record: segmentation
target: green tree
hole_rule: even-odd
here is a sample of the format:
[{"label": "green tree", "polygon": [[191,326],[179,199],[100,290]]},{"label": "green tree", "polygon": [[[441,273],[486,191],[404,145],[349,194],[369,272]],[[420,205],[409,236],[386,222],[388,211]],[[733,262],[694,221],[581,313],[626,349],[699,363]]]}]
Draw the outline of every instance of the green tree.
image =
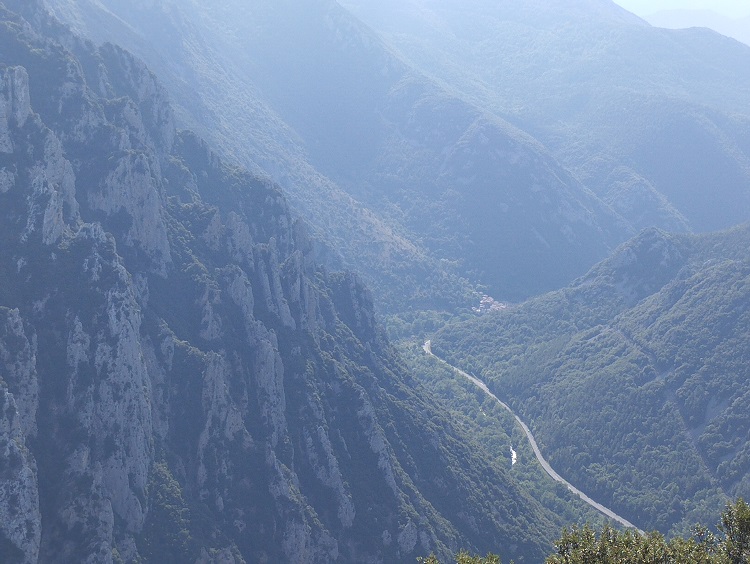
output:
[{"label": "green tree", "polygon": [[632,531],[618,531],[607,525],[599,534],[588,526],[563,531],[561,538],[555,544],[558,553],[547,558],[547,564],[710,564],[723,564],[727,561],[721,545],[715,542],[714,537],[699,528],[694,536],[688,539],[677,538],[667,541],[658,531],[642,535]]},{"label": "green tree", "polygon": [[722,514],[719,530],[725,535],[724,542],[725,553],[729,561],[733,564],[745,564],[750,562],[750,506],[741,498],[734,504],[729,504]]},{"label": "green tree", "polygon": [[[471,555],[469,552],[462,550],[455,556],[456,564],[501,564],[501,560],[499,556],[494,554],[489,553],[485,556]],[[419,564],[440,564],[439,560],[433,553],[426,558],[420,557],[416,559]]]},{"label": "green tree", "polygon": [[[588,525],[563,529],[561,537],[555,542],[556,553],[547,558],[546,564],[750,564],[750,506],[741,498],[734,503],[727,504],[717,528],[723,534],[717,537],[704,526],[697,525],[692,536],[687,538],[676,537],[667,541],[663,535],[657,532],[640,534],[632,530],[620,531],[608,525],[598,532]],[[500,564],[500,558],[492,553],[484,557],[471,555],[464,550],[456,554],[456,564]],[[441,564],[435,555],[416,559],[421,564]]]},{"label": "green tree", "polygon": [[618,531],[607,525],[599,534],[588,525],[564,530],[560,539],[555,542],[556,553],[547,559],[547,564],[744,564],[750,563],[750,506],[740,498],[733,504],[727,504],[718,527],[723,536],[717,537],[704,526],[696,526],[693,536],[687,539],[677,537],[668,541],[658,532],[641,535],[631,531]]},{"label": "green tree", "polygon": [[144,530],[139,543],[139,550],[148,562],[171,563],[187,562],[193,560],[196,548],[190,533],[190,513],[180,485],[173,476],[166,463],[157,463],[153,465],[149,486],[149,501],[150,509]]}]

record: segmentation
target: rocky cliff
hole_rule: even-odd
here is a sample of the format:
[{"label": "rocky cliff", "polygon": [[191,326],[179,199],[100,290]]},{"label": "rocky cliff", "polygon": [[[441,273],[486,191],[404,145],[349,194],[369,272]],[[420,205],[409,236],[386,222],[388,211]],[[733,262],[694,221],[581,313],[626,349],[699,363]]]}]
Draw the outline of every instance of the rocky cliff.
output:
[{"label": "rocky cliff", "polygon": [[[485,461],[408,375],[375,321],[368,292],[353,274],[328,272],[315,263],[305,227],[293,218],[278,188],[218,159],[194,134],[176,130],[165,92],[145,66],[117,47],[94,48],[63,29],[34,2],[0,2],[0,364],[0,556],[7,562],[249,562],[412,561],[419,554],[508,545],[507,555],[540,559],[551,519],[511,481],[506,471]],[[532,539],[516,528],[520,508],[539,535]]]}]

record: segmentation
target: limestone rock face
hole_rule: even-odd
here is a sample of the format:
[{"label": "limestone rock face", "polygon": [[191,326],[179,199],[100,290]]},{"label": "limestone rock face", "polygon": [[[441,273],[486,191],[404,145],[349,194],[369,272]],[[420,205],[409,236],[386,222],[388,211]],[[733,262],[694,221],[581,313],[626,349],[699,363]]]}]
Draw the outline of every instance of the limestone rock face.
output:
[{"label": "limestone rock face", "polygon": [[10,123],[21,129],[24,126],[27,118],[31,115],[31,108],[29,91],[28,76],[25,70],[21,67],[10,68],[3,71],[2,95],[0,121],[0,138],[5,151],[7,152],[6,146],[11,144],[8,131]]},{"label": "limestone rock face", "polygon": [[26,446],[18,409],[12,395],[5,389],[0,389],[0,456],[4,462],[0,475],[0,534],[13,546],[10,551],[18,562],[34,563],[38,561],[41,537],[41,519],[36,464],[34,458]]},{"label": "limestone rock face", "polygon": [[[71,378],[68,394],[68,405],[72,413],[77,413],[82,427],[90,431],[92,440],[102,447],[101,469],[103,483],[111,495],[112,508],[116,515],[123,520],[129,530],[135,532],[142,528],[146,510],[141,501],[146,489],[150,464],[153,459],[150,393],[150,383],[142,351],[139,310],[129,274],[117,259],[100,250],[96,241],[92,248],[92,255],[98,258],[100,271],[92,275],[100,278],[105,275],[110,281],[108,286],[100,295],[103,316],[98,315],[84,329],[78,319],[69,340],[88,343],[88,354],[82,355],[74,366],[69,366],[75,376],[84,370],[95,377],[85,384],[76,378]],[[76,358],[75,349],[66,356]]]},{"label": "limestone rock face", "polygon": [[18,310],[8,310],[0,307],[0,363],[3,367],[3,377],[8,387],[8,391],[13,394],[17,415],[18,423],[23,437],[35,436],[37,432],[36,418],[39,402],[39,386],[36,368],[37,349],[35,336],[27,337],[23,321]]},{"label": "limestone rock face", "polygon": [[[316,264],[305,227],[292,217],[279,188],[219,159],[190,132],[177,132],[166,97],[151,73],[130,55],[112,45],[96,48],[76,38],[42,11],[36,1],[11,4],[25,16],[15,14],[0,0],[0,8],[10,24],[1,28],[3,44],[16,46],[0,55],[0,157],[0,365],[0,451],[6,465],[0,468],[0,532],[24,562],[271,562],[326,563],[334,561],[399,562],[433,551],[446,555],[469,542],[420,489],[426,475],[449,462],[438,447],[415,463],[404,444],[434,445],[418,437],[430,433],[437,408],[423,406],[374,317],[369,293],[353,274],[328,272]],[[401,419],[410,431],[398,435]],[[28,64],[19,67],[18,52]]]},{"label": "limestone rock face", "polygon": [[105,64],[106,78],[111,81],[114,92],[128,97],[121,107],[119,118],[114,119],[129,135],[131,147],[147,147],[155,152],[160,159],[167,157],[172,150],[176,134],[176,129],[173,112],[165,89],[160,85],[156,78],[144,64],[120,48],[107,43],[101,48],[100,54]]},{"label": "limestone rock face", "polygon": [[0,373],[5,380],[5,386],[0,379],[0,460],[4,461],[0,469],[0,535],[13,546],[12,551],[18,562],[37,563],[41,539],[41,520],[36,461],[26,445],[26,438],[37,433],[36,414],[38,403],[38,386],[35,369],[36,355],[35,342],[27,339],[23,323],[18,311],[0,308]]},{"label": "limestone rock face", "polygon": [[[75,180],[72,164],[63,156],[64,149],[56,135],[44,126],[37,116],[33,115],[30,104],[29,77],[24,67],[6,68],[0,75],[0,152],[8,155],[6,162],[0,169],[0,193],[9,193],[21,183],[28,184],[31,188],[22,195],[26,207],[25,224],[20,236],[24,240],[39,235],[46,245],[58,242],[67,224],[76,223],[78,216],[78,207],[75,198]],[[31,140],[37,136],[36,144]]]},{"label": "limestone rock face", "polygon": [[165,222],[162,214],[164,209],[163,193],[158,183],[158,171],[154,171],[148,158],[143,154],[127,153],[118,160],[104,180],[99,191],[89,192],[88,204],[91,209],[102,212],[108,217],[121,216],[116,220],[128,223],[129,227],[125,234],[124,243],[132,246],[139,245],[157,265],[159,270],[163,272],[170,259],[170,253]]}]

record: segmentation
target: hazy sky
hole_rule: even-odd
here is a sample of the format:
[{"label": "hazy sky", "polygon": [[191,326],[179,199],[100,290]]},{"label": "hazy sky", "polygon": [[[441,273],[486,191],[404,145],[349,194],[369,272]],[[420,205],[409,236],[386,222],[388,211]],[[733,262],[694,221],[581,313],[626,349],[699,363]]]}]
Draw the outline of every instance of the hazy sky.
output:
[{"label": "hazy sky", "polygon": [[641,16],[649,15],[661,10],[678,9],[707,9],[715,11],[719,13],[733,17],[742,17],[750,15],[750,0],[615,0],[616,3]]}]

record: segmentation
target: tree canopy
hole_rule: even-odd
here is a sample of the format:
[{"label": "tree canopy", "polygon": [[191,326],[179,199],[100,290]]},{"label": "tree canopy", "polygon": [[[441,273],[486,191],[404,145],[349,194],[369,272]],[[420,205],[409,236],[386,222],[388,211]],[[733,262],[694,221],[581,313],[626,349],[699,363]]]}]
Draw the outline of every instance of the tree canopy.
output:
[{"label": "tree canopy", "polygon": [[[607,525],[598,532],[589,525],[564,529],[561,536],[555,543],[556,553],[547,558],[546,564],[746,564],[750,562],[750,506],[741,498],[734,503],[728,504],[722,514],[717,535],[702,525],[697,525],[689,538],[677,537],[667,540],[659,531],[642,535],[632,529],[621,531]],[[461,551],[455,556],[456,564],[501,564],[500,557],[489,553],[484,557]],[[431,555],[426,558],[417,558],[418,564],[441,564],[437,557]]]},{"label": "tree canopy", "polygon": [[547,559],[547,564],[607,564],[611,563],[642,564],[652,563],[697,564],[744,564],[750,561],[750,507],[742,498],[732,504],[728,504],[723,513],[718,527],[719,533],[715,535],[702,525],[696,526],[690,538],[675,537],[669,540],[657,532],[641,535],[631,530],[619,531],[607,525],[598,533],[588,526],[564,530],[560,539],[555,544],[557,552]]}]

